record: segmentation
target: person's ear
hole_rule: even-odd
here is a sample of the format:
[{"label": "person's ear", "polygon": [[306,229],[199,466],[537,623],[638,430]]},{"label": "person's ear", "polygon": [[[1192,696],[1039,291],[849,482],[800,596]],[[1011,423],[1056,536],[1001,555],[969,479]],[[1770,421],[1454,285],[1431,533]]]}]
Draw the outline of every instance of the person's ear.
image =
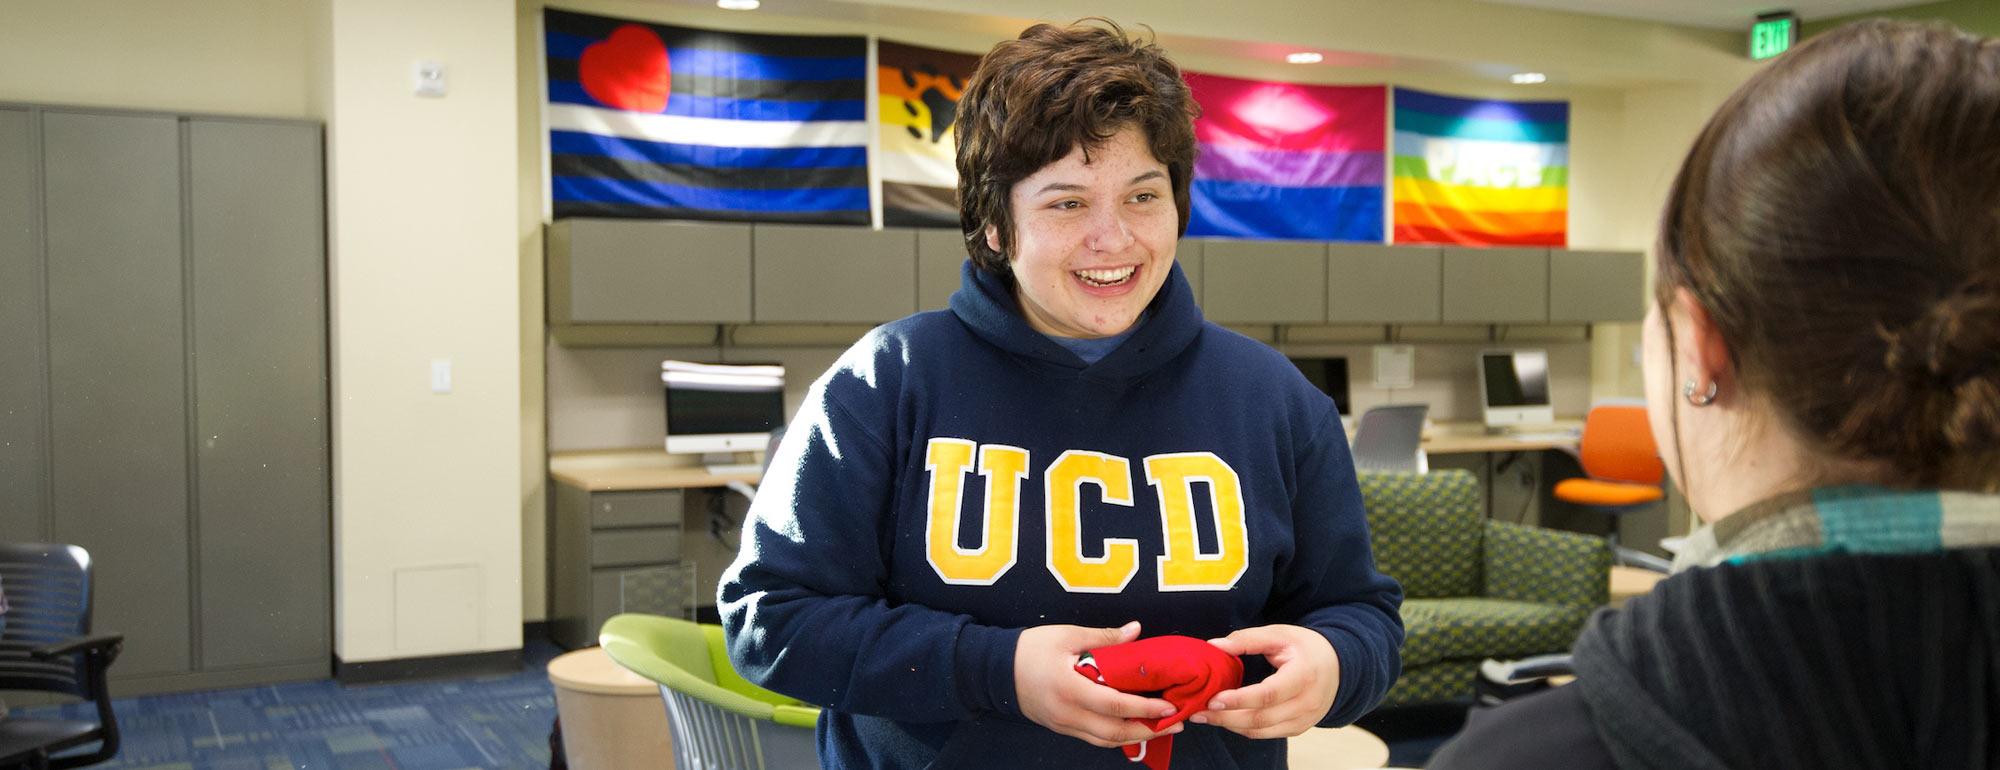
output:
[{"label": "person's ear", "polygon": [[1735,383],[1731,352],[1726,340],[1708,312],[1687,288],[1675,289],[1672,305],[1674,342],[1683,376],[1694,380],[1696,391],[1706,391],[1712,382],[1719,391],[1728,391]]},{"label": "person's ear", "polygon": [[999,241],[997,227],[991,224],[985,225],[984,236],[988,248],[997,254],[1002,253]]}]

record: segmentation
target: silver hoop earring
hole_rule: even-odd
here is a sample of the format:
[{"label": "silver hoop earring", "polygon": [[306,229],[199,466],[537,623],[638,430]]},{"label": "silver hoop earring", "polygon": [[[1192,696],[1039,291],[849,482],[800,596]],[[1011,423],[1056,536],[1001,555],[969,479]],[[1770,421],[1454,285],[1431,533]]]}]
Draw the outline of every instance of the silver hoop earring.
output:
[{"label": "silver hoop earring", "polygon": [[1715,401],[1718,391],[1718,381],[1709,381],[1705,394],[1697,395],[1695,381],[1691,378],[1684,382],[1682,392],[1684,397],[1689,404],[1696,407],[1704,407],[1710,405]]}]

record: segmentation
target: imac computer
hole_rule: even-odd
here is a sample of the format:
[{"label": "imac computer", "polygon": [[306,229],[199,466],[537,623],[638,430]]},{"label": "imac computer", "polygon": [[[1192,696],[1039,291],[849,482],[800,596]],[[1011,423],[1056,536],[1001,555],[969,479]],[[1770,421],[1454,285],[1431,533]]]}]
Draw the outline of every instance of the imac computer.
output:
[{"label": "imac computer", "polygon": [[1525,425],[1546,425],[1554,422],[1554,412],[1550,398],[1547,352],[1542,350],[1514,350],[1510,351],[1482,351],[1478,357],[1484,422],[1489,432],[1498,432],[1510,426]]},{"label": "imac computer", "polygon": [[777,365],[723,365],[664,360],[661,374],[665,397],[665,451],[674,454],[702,454],[704,464],[711,473],[754,473],[760,468],[757,463],[736,463],[736,453],[766,449],[772,433],[784,426],[784,367]]},{"label": "imac computer", "polygon": [[1296,358],[1289,359],[1310,383],[1333,399],[1340,415],[1344,417],[1350,416],[1351,412],[1347,359],[1343,357],[1322,357]]}]

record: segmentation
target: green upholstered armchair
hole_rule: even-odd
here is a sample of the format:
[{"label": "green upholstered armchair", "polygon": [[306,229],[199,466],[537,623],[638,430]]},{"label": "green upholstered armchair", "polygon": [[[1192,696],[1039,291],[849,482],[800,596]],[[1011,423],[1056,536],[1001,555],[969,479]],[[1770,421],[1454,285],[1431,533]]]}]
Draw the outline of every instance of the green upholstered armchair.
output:
[{"label": "green upholstered armchair", "polygon": [[1485,519],[1479,482],[1467,471],[1453,469],[1422,474],[1365,472],[1358,474],[1378,569],[1401,582],[1405,592],[1402,614],[1406,627],[1402,676],[1386,695],[1383,706],[1471,698],[1479,663],[1486,658],[1513,658],[1568,651],[1590,613],[1607,603],[1611,550],[1604,538]]}]

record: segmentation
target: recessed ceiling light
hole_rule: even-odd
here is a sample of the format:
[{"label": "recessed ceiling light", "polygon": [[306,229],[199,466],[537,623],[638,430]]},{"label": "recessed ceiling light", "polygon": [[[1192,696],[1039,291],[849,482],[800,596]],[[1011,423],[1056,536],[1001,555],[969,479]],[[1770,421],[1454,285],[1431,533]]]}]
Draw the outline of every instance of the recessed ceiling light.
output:
[{"label": "recessed ceiling light", "polygon": [[1515,74],[1510,77],[1511,82],[1515,84],[1537,84],[1545,82],[1548,78],[1545,74],[1537,72],[1525,72]]},{"label": "recessed ceiling light", "polygon": [[754,10],[760,7],[760,0],[717,0],[717,7],[728,10]]},{"label": "recessed ceiling light", "polygon": [[1315,52],[1295,52],[1287,55],[1286,59],[1289,63],[1298,64],[1310,64],[1322,62],[1324,58],[1322,54]]}]

